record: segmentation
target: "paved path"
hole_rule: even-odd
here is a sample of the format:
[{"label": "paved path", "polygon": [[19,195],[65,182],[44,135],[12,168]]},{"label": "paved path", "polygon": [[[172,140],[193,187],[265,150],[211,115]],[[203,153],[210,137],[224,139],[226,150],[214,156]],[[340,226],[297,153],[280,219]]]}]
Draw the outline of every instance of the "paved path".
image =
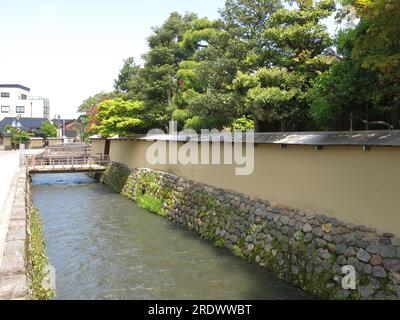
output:
[{"label": "paved path", "polygon": [[4,247],[2,261],[0,268],[0,300],[4,299],[9,300],[25,300],[30,298],[29,288],[26,265],[26,253],[27,215],[27,196],[26,192],[27,182],[26,167],[20,167],[16,175],[16,179],[13,180],[10,192],[13,203],[11,213],[8,218],[8,230]]},{"label": "paved path", "polygon": [[[25,251],[26,235],[26,215],[27,209],[26,204],[26,167],[20,167],[20,151],[0,151],[0,300],[7,299],[29,299],[28,281],[26,273]],[[43,150],[26,150],[26,154],[37,154]]]},{"label": "paved path", "polygon": [[4,245],[8,229],[9,219],[11,211],[14,198],[15,195],[10,193],[13,183],[15,184],[15,178],[17,171],[19,167],[19,151],[0,151],[0,265],[1,267],[4,250]]},{"label": "paved path", "polygon": [[[17,178],[16,175],[19,168],[20,162],[20,151],[4,151],[0,150],[0,265],[1,267],[4,250],[4,247],[9,221],[11,211],[13,203],[15,196],[15,189],[13,192],[9,192],[14,184],[14,190]],[[42,148],[35,150],[25,150],[25,154],[37,154],[43,152]]]}]

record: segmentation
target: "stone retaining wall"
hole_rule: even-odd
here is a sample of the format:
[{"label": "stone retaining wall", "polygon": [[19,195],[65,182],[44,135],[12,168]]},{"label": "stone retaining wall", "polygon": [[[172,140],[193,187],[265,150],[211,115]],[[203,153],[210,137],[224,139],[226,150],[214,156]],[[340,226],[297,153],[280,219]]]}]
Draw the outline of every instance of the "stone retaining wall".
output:
[{"label": "stone retaining wall", "polygon": [[[143,169],[129,170],[125,165],[113,163],[102,180],[113,188],[132,200],[142,203],[142,199],[161,201],[161,206],[157,213],[214,242],[216,246],[226,247],[238,256],[273,271],[277,276],[318,297],[333,299],[400,299],[400,239],[389,233],[377,233],[374,228],[346,223],[323,215],[309,215],[296,209],[286,207],[225,190],[215,188],[167,173]],[[342,267],[346,265],[352,265],[356,270],[357,290],[343,290],[342,285]]]},{"label": "stone retaining wall", "polygon": [[28,279],[26,273],[26,259],[25,250],[26,246],[27,202],[27,185],[27,176],[25,168],[21,168],[14,187],[11,191],[12,195],[15,196],[9,223],[8,230],[2,263],[0,269],[0,299],[15,299],[22,300],[29,299]]}]

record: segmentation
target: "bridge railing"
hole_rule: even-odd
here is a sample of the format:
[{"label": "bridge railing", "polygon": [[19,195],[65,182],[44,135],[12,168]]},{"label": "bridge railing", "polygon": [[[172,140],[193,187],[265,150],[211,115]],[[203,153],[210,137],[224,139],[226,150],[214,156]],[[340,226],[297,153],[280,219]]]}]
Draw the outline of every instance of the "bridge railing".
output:
[{"label": "bridge railing", "polygon": [[107,166],[110,162],[109,156],[95,156],[88,154],[69,154],[67,155],[27,155],[25,161],[26,165],[30,170],[41,169],[55,170],[60,169],[72,169],[70,170],[79,169],[96,169]]},{"label": "bridge railing", "polygon": [[56,155],[77,154],[90,154],[91,150],[91,145],[81,144],[59,144],[61,145],[49,146],[51,147],[46,147],[42,155]]}]

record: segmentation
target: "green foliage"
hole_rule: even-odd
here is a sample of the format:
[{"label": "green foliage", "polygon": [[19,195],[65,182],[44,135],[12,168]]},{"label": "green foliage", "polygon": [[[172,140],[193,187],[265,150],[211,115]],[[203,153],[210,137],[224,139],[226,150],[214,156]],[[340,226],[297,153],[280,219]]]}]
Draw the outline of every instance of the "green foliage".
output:
[{"label": "green foliage", "polygon": [[205,211],[206,212],[199,212],[198,214],[198,218],[202,219],[203,218],[207,217],[209,214],[209,213]]},{"label": "green foliage", "polygon": [[257,119],[270,122],[276,120],[284,120],[299,112],[303,101],[303,95],[301,88],[305,80],[303,75],[294,72],[290,72],[285,68],[272,67],[274,68],[262,68],[250,75],[239,73],[233,84],[237,90],[245,95],[245,102],[248,112],[252,112]]},{"label": "green foliage", "polygon": [[98,106],[102,101],[113,99],[117,96],[113,93],[101,92],[97,94],[83,101],[83,102],[78,108],[78,112],[84,114],[80,118],[84,129],[83,138],[86,141],[90,135],[99,133],[93,128],[100,123],[96,118],[98,111]]},{"label": "green foliage", "polygon": [[396,127],[396,119],[392,117],[396,114],[396,109],[393,105],[394,93],[390,86],[386,86],[380,80],[378,72],[363,68],[363,64],[362,59],[354,58],[352,54],[354,46],[363,30],[356,28],[357,29],[343,31],[338,34],[338,52],[343,58],[335,62],[332,66],[330,70],[324,73],[316,79],[313,87],[310,91],[309,96],[311,106],[310,111],[311,116],[319,124],[321,129],[339,129],[343,130],[356,129],[365,129],[367,121],[376,120],[390,122]]},{"label": "green foliage", "polygon": [[139,66],[135,64],[134,58],[131,57],[125,60],[124,59],[124,64],[122,68],[119,73],[118,77],[115,81],[114,84],[114,88],[119,92],[127,92],[129,88],[128,85],[130,80],[139,72],[140,68]]},{"label": "green foliage", "polygon": [[177,109],[173,112],[173,116],[172,114],[174,120],[177,121],[179,127],[182,128],[185,124],[188,119],[189,121],[189,119],[191,115],[189,111],[185,109]]},{"label": "green foliage", "polygon": [[44,121],[41,126],[39,130],[42,134],[43,133],[45,138],[53,137],[57,137],[57,129],[54,125],[49,122],[51,121]]},{"label": "green foliage", "polygon": [[158,183],[157,178],[154,174],[148,173],[143,173],[140,178],[140,184],[137,185],[136,189],[142,194],[146,194],[146,193],[154,195],[158,193],[159,188],[159,184]]},{"label": "green foliage", "polygon": [[[108,135],[121,134],[144,133],[153,128],[166,128],[171,118],[177,120],[179,128],[204,129],[216,129],[246,130],[253,127],[256,131],[298,131],[322,129],[336,130],[365,129],[368,122],[384,121],[392,124],[394,128],[400,128],[400,49],[398,40],[400,13],[399,0],[340,0],[345,5],[338,14],[338,23],[346,14],[346,10],[358,16],[360,20],[354,28],[347,26],[333,40],[327,30],[325,20],[336,11],[334,0],[227,0],[218,20],[201,19],[194,13],[180,14],[173,12],[148,38],[149,51],[143,56],[144,62],[143,66],[136,65],[133,58],[126,59],[115,82],[116,93],[110,94],[101,93],[85,101],[78,109],[85,113],[84,122],[88,132]],[[123,104],[117,97],[125,100],[129,107],[120,108],[117,113],[109,112],[110,106],[101,104],[105,100],[116,100]]]},{"label": "green foliage", "polygon": [[29,133],[25,131],[21,131],[20,129],[11,127],[12,126],[7,126],[5,129],[6,132],[10,132],[11,134],[11,141],[13,145],[19,145],[20,143],[24,144],[28,143],[29,139],[32,135]]},{"label": "green foliage", "polygon": [[221,11],[221,15],[224,22],[224,28],[228,34],[226,53],[227,59],[234,63],[237,68],[235,71],[250,72],[262,67],[271,62],[271,55],[273,44],[268,42],[263,36],[264,31],[268,28],[268,24],[273,14],[283,7],[283,1],[279,0],[227,0],[225,6]]},{"label": "green foliage", "polygon": [[243,259],[246,259],[246,257],[243,251],[239,245],[234,245],[232,249],[234,255]]},{"label": "green foliage", "polygon": [[207,209],[210,210],[215,208],[217,204],[216,200],[214,198],[210,197],[207,200]]},{"label": "green foliage", "polygon": [[190,50],[182,46],[180,43],[183,39],[185,32],[189,30],[191,21],[198,18],[196,15],[189,13],[183,16],[173,11],[162,26],[153,29],[153,34],[148,38],[149,50],[144,56],[145,63],[131,78],[127,85],[128,89],[123,96],[124,99],[143,101],[143,111],[140,118],[144,121],[146,129],[165,126],[170,119],[175,108],[173,105],[173,100],[178,91],[178,84],[177,71],[181,62],[187,59],[190,55]]},{"label": "green foliage", "polygon": [[53,289],[45,284],[50,282],[49,275],[49,262],[46,253],[46,247],[43,230],[43,227],[38,210],[34,207],[28,216],[30,228],[30,232],[28,233],[26,255],[27,253],[28,269],[28,274],[31,281],[32,300],[47,300],[54,296],[55,293]]},{"label": "green foliage", "polygon": [[104,92],[104,91],[90,97],[82,102],[82,103],[78,108],[78,112],[82,113],[86,113],[90,111],[91,109],[96,108],[102,101],[113,99],[117,96],[113,93]]},{"label": "green foliage", "polygon": [[243,116],[235,120],[232,124],[230,130],[233,131],[239,131],[246,132],[244,131],[254,130],[255,126],[254,120],[249,117],[250,116]]},{"label": "green foliage", "polygon": [[206,230],[201,233],[202,238],[203,238],[210,241],[215,241],[215,237],[214,233],[210,230]]},{"label": "green foliage", "polygon": [[219,248],[223,248],[225,244],[225,241],[221,239],[217,239],[219,240],[216,240],[214,244],[215,246],[215,247]]},{"label": "green foliage", "polygon": [[150,195],[143,195],[138,197],[137,202],[140,207],[149,211],[156,214],[160,214],[163,203],[163,200]]},{"label": "green foliage", "polygon": [[209,41],[216,37],[222,31],[218,30],[222,23],[218,21],[211,21],[205,17],[201,19],[196,19],[191,22],[190,27],[183,35],[183,39],[180,43],[180,47],[186,48],[193,51],[198,50],[202,48],[207,47]]},{"label": "green foliage", "polygon": [[260,32],[260,38],[267,46],[267,50],[256,57],[257,53],[253,53],[252,60],[258,61],[259,66],[256,71],[252,70],[238,73],[233,86],[244,98],[247,113],[252,113],[255,119],[261,122],[271,123],[276,122],[286,123],[285,129],[296,129],[307,128],[310,122],[307,111],[308,105],[306,98],[313,81],[320,73],[328,69],[333,60],[331,56],[325,54],[325,50],[329,48],[333,43],[322,21],[332,13],[334,9],[333,1],[326,0],[315,3],[311,1],[295,1],[296,7],[274,7]]},{"label": "green foliage", "polygon": [[225,117],[221,115],[216,115],[213,117],[199,116],[195,116],[189,119],[185,122],[185,128],[192,129],[198,132],[202,129],[213,128],[221,129],[225,126],[230,123],[230,120]]},{"label": "green foliage", "polygon": [[144,121],[139,117],[143,110],[143,103],[138,101],[128,101],[118,98],[113,100],[105,100],[98,105],[98,113],[96,114],[96,118],[99,124],[93,126],[93,130],[99,133],[104,137],[108,137],[116,135],[125,136],[140,132],[141,129],[144,125]]},{"label": "green foliage", "polygon": [[118,164],[114,163],[112,165],[108,166],[105,173],[103,177],[103,182],[109,186],[110,186],[113,191],[117,193],[121,193],[131,173],[131,172],[128,167],[122,164]]},{"label": "green foliage", "polygon": [[354,56],[362,59],[364,68],[372,70],[377,70],[384,79],[398,82],[400,78],[400,44],[399,40],[400,28],[400,0],[355,0],[353,2],[357,13],[361,19],[360,26],[363,26],[364,31],[357,40],[353,52]]},{"label": "green foliage", "polygon": [[[106,184],[113,186],[112,182],[125,180],[122,185],[120,191],[123,195],[128,197],[135,201],[139,206],[153,213],[163,216],[165,215],[163,208],[163,205],[171,202],[171,188],[165,184],[161,189],[158,179],[158,175],[150,172],[143,172],[137,176],[128,174],[127,168],[118,164],[112,164],[105,174],[105,180]],[[121,179],[118,177],[126,177],[125,179]]]}]

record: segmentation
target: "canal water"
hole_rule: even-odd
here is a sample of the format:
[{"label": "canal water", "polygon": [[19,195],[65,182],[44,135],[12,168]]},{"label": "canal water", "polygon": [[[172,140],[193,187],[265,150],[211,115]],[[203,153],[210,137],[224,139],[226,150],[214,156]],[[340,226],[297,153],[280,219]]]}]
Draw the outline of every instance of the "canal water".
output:
[{"label": "canal water", "polygon": [[133,202],[117,194],[83,174],[53,174],[51,175],[34,175],[32,183],[33,201],[41,212],[50,262],[56,270],[56,299],[160,299],[164,300],[189,299],[309,299],[304,293],[257,266],[244,261],[232,255],[228,250],[215,248],[211,243],[161,217],[150,213],[140,208]]}]

